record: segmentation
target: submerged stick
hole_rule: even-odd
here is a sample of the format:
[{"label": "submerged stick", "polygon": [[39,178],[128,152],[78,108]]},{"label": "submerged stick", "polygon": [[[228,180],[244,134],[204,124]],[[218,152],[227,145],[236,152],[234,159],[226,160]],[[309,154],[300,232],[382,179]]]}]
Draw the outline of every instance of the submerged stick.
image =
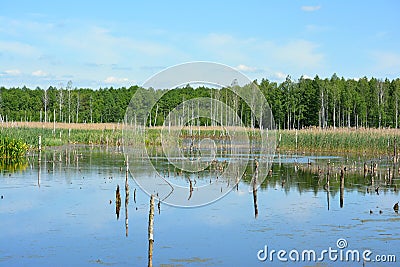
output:
[{"label": "submerged stick", "polygon": [[153,236],[153,228],[154,210],[154,197],[155,196],[151,195],[150,202],[149,218],[148,231],[148,239],[149,243],[148,250],[148,267],[152,267],[153,266],[152,262],[153,252],[153,245],[154,241]]}]

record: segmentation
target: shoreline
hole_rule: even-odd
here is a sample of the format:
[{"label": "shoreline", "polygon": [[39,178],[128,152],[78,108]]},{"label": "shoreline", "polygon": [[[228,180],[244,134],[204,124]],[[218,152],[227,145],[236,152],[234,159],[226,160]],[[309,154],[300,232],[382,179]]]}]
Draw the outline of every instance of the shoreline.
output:
[{"label": "shoreline", "polygon": [[[304,152],[310,152],[345,153],[390,155],[398,157],[397,148],[400,142],[400,129],[386,128],[329,128],[323,129],[316,127],[298,130],[275,130],[277,152],[282,151],[300,154]],[[38,135],[42,135],[44,146],[53,146],[62,145],[70,143],[91,144],[100,144],[121,142],[122,132],[124,125],[120,123],[55,123],[49,122],[45,123],[41,122],[4,122],[0,124],[0,132],[7,135],[24,141],[32,146],[36,144]],[[222,127],[200,126],[202,127],[192,126],[194,134],[200,133],[201,138],[213,137],[214,138],[226,138],[225,135],[230,130],[241,130],[237,128],[231,129],[224,129],[222,133]],[[146,143],[150,146],[156,146],[160,144],[160,132],[163,126],[147,127]],[[183,132],[189,131],[189,127],[184,127]],[[247,128],[249,133],[255,132]]]}]

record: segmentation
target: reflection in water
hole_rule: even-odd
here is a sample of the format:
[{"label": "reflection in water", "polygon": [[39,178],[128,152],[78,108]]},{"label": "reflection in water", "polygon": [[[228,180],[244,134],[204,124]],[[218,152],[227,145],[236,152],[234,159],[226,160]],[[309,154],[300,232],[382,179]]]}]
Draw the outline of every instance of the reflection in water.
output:
[{"label": "reflection in water", "polygon": [[256,218],[258,217],[258,213],[257,196],[257,190],[258,172],[258,162],[259,161],[255,160],[255,169],[252,181],[253,197],[253,201],[255,217]]},{"label": "reflection in water", "polygon": [[192,181],[188,176],[189,184],[190,182],[189,191],[189,195],[188,200],[190,200],[192,196],[193,188]]},{"label": "reflection in water", "polygon": [[343,208],[344,202],[344,172],[342,167],[340,175],[340,208]]},{"label": "reflection in water", "polygon": [[[0,205],[1,228],[10,230],[1,232],[7,242],[0,243],[2,254],[11,256],[0,260],[5,265],[48,265],[70,259],[82,264],[82,254],[88,261],[108,265],[125,265],[115,261],[123,258],[126,266],[130,264],[141,266],[169,266],[175,264],[170,258],[183,258],[189,249],[195,248],[198,256],[209,255],[209,262],[194,262],[197,258],[191,258],[189,264],[216,266],[257,265],[256,258],[229,253],[241,246],[242,254],[253,255],[265,242],[265,238],[273,236],[277,244],[292,248],[294,239],[315,248],[332,245],[327,238],[315,238],[318,233],[333,233],[339,236],[351,236],[350,244],[354,248],[365,246],[365,232],[372,241],[369,245],[376,252],[389,243],[393,253],[399,254],[400,240],[395,230],[398,222],[399,194],[397,187],[400,181],[397,168],[378,161],[379,168],[373,173],[368,171],[364,179],[363,171],[364,159],[358,160],[358,165],[342,163],[342,159],[332,160],[328,171],[327,160],[312,158],[297,162],[296,168],[292,163],[273,164],[273,171],[259,188],[254,188],[254,181],[262,178],[262,158],[258,158],[260,165],[258,174],[253,164],[249,164],[245,177],[235,185],[253,190],[252,195],[243,194],[243,190],[234,190],[226,197],[207,207],[188,210],[165,207],[159,221],[167,231],[158,231],[155,245],[156,256],[153,260],[153,232],[152,228],[155,200],[160,213],[160,200],[154,199],[148,218],[141,207],[149,208],[149,198],[140,190],[134,189],[133,199],[140,210],[131,209],[131,217],[135,214],[135,220],[130,221],[132,238],[125,238],[120,222],[109,216],[121,209],[107,203],[115,194],[116,204],[123,205],[117,198],[116,188],[120,180],[106,178],[118,171],[122,174],[123,155],[112,151],[106,153],[70,146],[67,151],[59,149],[55,152],[42,151],[39,165],[36,152],[34,159],[28,158],[31,169],[14,174],[12,179],[0,178],[0,193],[5,196]],[[125,235],[128,236],[129,206],[130,184],[125,176]],[[194,187],[198,185],[209,184],[210,179],[215,179],[215,173],[210,171],[206,176],[190,177]],[[172,168],[168,178],[190,189],[190,185],[185,175],[175,175]],[[258,213],[258,199],[267,199],[269,208],[267,213]],[[168,175],[168,162],[158,158],[157,166]],[[135,164],[136,175],[148,176],[148,172]],[[220,248],[214,238],[223,235],[226,246]],[[281,221],[287,222],[289,231],[282,236]],[[149,222],[148,251],[146,256],[146,222]],[[207,237],[201,232],[192,229],[207,228]],[[114,226],[124,241],[114,236]],[[244,217],[242,211],[248,210],[252,218]],[[202,242],[206,238],[212,238],[206,247]],[[66,215],[54,217],[54,210]],[[329,202],[329,212],[325,212],[327,197]],[[329,172],[329,187],[323,187],[328,181],[327,172]],[[53,174],[51,160],[56,161]],[[41,225],[40,230],[34,229],[33,225]],[[70,251],[72,241],[76,247]],[[379,197],[374,190],[379,187]],[[27,220],[33,227],[26,227]],[[69,156],[72,164],[66,164]],[[198,195],[197,189],[191,200]],[[190,192],[185,191],[185,200]],[[79,161],[73,159],[79,154]],[[103,228],[93,228],[94,224]],[[40,245],[36,246],[40,235]],[[52,205],[47,205],[50,198]],[[84,157],[80,156],[82,150]]]},{"label": "reflection in water", "polygon": [[128,237],[128,212],[129,196],[129,192],[128,175],[128,166],[126,171],[125,188],[125,223],[126,233],[126,237]]},{"label": "reflection in water", "polygon": [[0,173],[4,172],[5,171],[11,173],[18,171],[22,171],[26,169],[28,166],[28,160],[25,158],[20,159],[16,162],[10,162],[9,160],[3,159],[2,158],[0,154]]},{"label": "reflection in water", "polygon": [[40,187],[41,171],[41,153],[42,153],[40,149],[38,157],[38,178],[37,183],[38,187]]},{"label": "reflection in water", "polygon": [[327,208],[329,212],[330,206],[330,175],[329,168],[327,174],[326,178],[326,182],[325,187],[324,185],[327,195]]},{"label": "reflection in water", "polygon": [[119,185],[117,185],[116,194],[116,214],[118,220],[119,218],[120,213],[121,201],[120,190]]}]

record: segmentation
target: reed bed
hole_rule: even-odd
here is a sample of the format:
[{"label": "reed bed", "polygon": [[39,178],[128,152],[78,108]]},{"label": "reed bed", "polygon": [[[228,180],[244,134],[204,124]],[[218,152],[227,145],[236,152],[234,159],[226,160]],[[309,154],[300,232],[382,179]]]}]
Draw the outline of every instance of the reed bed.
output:
[{"label": "reed bed", "polygon": [[[365,153],[373,154],[374,153],[394,155],[394,147],[400,145],[400,130],[395,129],[335,128],[324,129],[316,128],[310,128],[299,130],[281,130],[276,133],[278,149],[295,151],[338,152]],[[122,144],[122,124],[57,124],[60,128],[53,129],[51,124],[32,123],[21,125],[9,125],[0,129],[0,136],[7,136],[17,140],[21,140],[31,146],[31,148],[36,148],[38,143],[38,135],[42,136],[42,146],[58,146],[71,143],[88,144],[101,144],[113,146]],[[181,137],[186,138],[194,136],[198,138],[224,139],[231,129],[223,130],[219,127],[200,127],[200,133],[198,127],[191,128],[185,127],[181,131]],[[157,146],[161,145],[161,127],[154,127],[146,129],[145,141],[147,146]],[[257,139],[259,134],[258,131],[248,130],[250,139]],[[129,142],[141,142],[143,141],[141,136],[131,136]]]},{"label": "reed bed", "polygon": [[0,159],[2,163],[7,162],[5,163],[12,162],[17,162],[23,158],[28,149],[28,145],[24,142],[21,140],[16,139],[8,137],[9,136],[0,135]]},{"label": "reed bed", "polygon": [[357,129],[351,128],[324,129],[312,128],[311,129],[293,130],[289,130],[279,131],[277,138],[278,138],[279,149],[284,150],[312,151],[325,152],[344,152],[367,153],[387,153],[393,155],[395,145],[399,147],[400,137],[400,130],[394,129],[368,129],[362,128]]},{"label": "reed bed", "polygon": [[7,136],[14,139],[21,140],[27,144],[32,149],[36,149],[38,146],[38,137],[41,136],[42,142],[42,146],[59,146],[69,144],[103,144],[113,146],[121,144],[122,136],[122,131],[114,129],[105,129],[101,130],[95,129],[57,129],[54,132],[53,129],[45,128],[15,127],[11,128],[6,128],[0,129],[0,136]]}]

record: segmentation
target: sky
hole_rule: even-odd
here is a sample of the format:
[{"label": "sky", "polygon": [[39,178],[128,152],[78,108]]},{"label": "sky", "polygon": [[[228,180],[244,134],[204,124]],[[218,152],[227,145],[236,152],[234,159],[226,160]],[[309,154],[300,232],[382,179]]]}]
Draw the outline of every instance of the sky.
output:
[{"label": "sky", "polygon": [[292,79],[298,79],[302,76],[328,78],[335,73],[340,77],[351,78],[370,77],[394,79],[400,77],[400,25],[399,17],[400,2],[396,0],[389,1],[346,1],[342,0],[316,1],[297,0],[267,1],[217,1],[213,0],[193,1],[39,1],[1,0],[0,5],[0,86],[11,87],[21,86],[46,88],[50,86],[65,86],[70,79],[75,87],[99,88],[141,85],[153,75],[168,67],[187,62],[198,61],[216,62],[230,66],[240,71],[252,80],[266,79],[281,83],[289,74]]}]

